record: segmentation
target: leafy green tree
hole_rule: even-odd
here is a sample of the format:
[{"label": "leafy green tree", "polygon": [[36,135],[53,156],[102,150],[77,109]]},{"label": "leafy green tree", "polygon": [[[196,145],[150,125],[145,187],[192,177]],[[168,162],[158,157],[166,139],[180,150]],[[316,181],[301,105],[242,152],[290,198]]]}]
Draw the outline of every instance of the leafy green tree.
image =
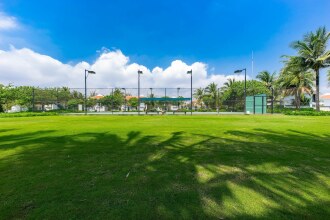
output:
[{"label": "leafy green tree", "polygon": [[130,98],[128,101],[128,105],[133,108],[137,108],[138,104],[138,98],[134,97]]},{"label": "leafy green tree", "polygon": [[119,109],[124,103],[125,102],[125,98],[124,95],[120,89],[115,89],[115,91],[113,93],[113,106],[115,109]]},{"label": "leafy green tree", "polygon": [[312,69],[315,75],[316,97],[316,110],[319,111],[320,109],[319,100],[320,102],[319,95],[319,77],[321,69],[326,68],[330,66],[330,52],[327,48],[327,45],[330,38],[330,33],[326,31],[326,27],[319,27],[314,34],[314,32],[307,33],[304,37],[302,41],[296,41],[292,43],[291,47],[297,51],[299,55],[294,58],[299,60],[300,65],[305,68]]},{"label": "leafy green tree", "polygon": [[124,94],[122,93],[120,89],[115,89],[112,94],[105,96],[101,99],[99,101],[101,104],[106,106],[110,109],[118,109],[124,104],[125,100]]},{"label": "leafy green tree", "polygon": [[0,85],[0,99],[1,105],[4,105],[5,109],[5,110],[9,110],[13,105],[19,105],[23,107],[31,108],[32,104],[32,92],[33,88],[29,86],[23,86],[15,87],[11,85],[6,86]]},{"label": "leafy green tree", "polygon": [[98,100],[92,98],[88,98],[90,99],[87,99],[87,104],[86,102],[87,107],[92,107],[96,105],[97,105],[98,101]]},{"label": "leafy green tree", "polygon": [[204,105],[205,103],[206,109],[207,109],[211,108],[213,100],[213,99],[210,94],[206,94],[203,96],[203,100],[202,98]]},{"label": "leafy green tree", "polygon": [[[80,103],[82,106],[84,103],[84,95],[80,92],[76,90],[71,91],[68,89],[64,87],[61,95],[64,97],[59,99],[64,101],[65,102],[67,98],[66,106],[64,106],[64,108],[68,108],[69,110],[73,110],[75,111],[79,109],[78,107]],[[69,95],[68,93],[69,91]]]},{"label": "leafy green tree", "polygon": [[57,92],[57,88],[43,88],[35,87],[34,90],[34,96],[35,104],[39,104],[42,106],[42,110],[45,110],[45,105],[50,104],[56,104],[58,101]]},{"label": "leafy green tree", "polygon": [[68,100],[67,104],[67,108],[71,110],[77,111],[78,109],[79,104],[83,104],[84,103],[83,100],[79,99],[72,99]]},{"label": "leafy green tree", "polygon": [[70,89],[67,87],[63,87],[61,88],[57,88],[57,95],[56,93],[57,99],[57,105],[61,108],[66,108],[67,106],[67,104],[71,97]]},{"label": "leafy green tree", "polygon": [[2,110],[5,111],[9,110],[11,106],[13,106],[15,103],[16,96],[15,87],[12,87],[14,86],[10,84],[6,86],[0,84],[0,103],[2,106]]},{"label": "leafy green tree", "polygon": [[75,99],[79,99],[83,100],[84,99],[84,95],[80,92],[75,90],[73,90],[70,95],[71,98]]},{"label": "leafy green tree", "polygon": [[[245,101],[244,98],[244,81],[234,81],[229,88],[227,87],[226,89],[222,89],[221,104],[222,105],[223,105],[228,109],[232,108],[231,109],[232,111],[243,110]],[[268,88],[262,82],[254,80],[248,80],[246,84],[247,84],[247,96],[262,94],[270,95],[271,94]]]},{"label": "leafy green tree", "polygon": [[33,87],[29,86],[19,86],[14,89],[15,91],[15,104],[17,104],[21,106],[26,107],[30,109],[31,109],[32,105],[33,93]]},{"label": "leafy green tree", "polygon": [[4,112],[3,103],[4,105],[4,93],[3,88],[4,90],[4,85],[0,84],[0,112]]}]

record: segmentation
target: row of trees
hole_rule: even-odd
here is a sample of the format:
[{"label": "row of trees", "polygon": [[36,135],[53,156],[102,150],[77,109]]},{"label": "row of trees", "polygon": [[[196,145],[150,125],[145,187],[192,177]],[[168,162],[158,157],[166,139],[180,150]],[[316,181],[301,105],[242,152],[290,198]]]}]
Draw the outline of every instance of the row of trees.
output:
[{"label": "row of trees", "polygon": [[[0,112],[10,110],[12,106],[19,105],[26,108],[30,110],[45,110],[45,106],[51,104],[56,104],[59,109],[67,109],[77,111],[79,105],[84,105],[84,94],[76,90],[72,90],[68,87],[54,88],[43,88],[27,86],[20,86],[16,87],[12,85],[5,86],[0,83]],[[120,109],[121,106],[125,104],[132,108],[136,108],[138,104],[138,100],[134,97],[127,101],[125,100],[125,96],[120,89],[115,89],[112,94],[107,95],[100,99],[95,99],[96,93],[92,92],[88,94],[87,107],[91,107],[97,105],[97,104],[101,105],[106,106],[110,109]]]},{"label": "row of trees", "polygon": [[32,110],[36,105],[40,105],[43,110],[44,106],[48,104],[56,104],[62,108],[67,108],[74,103],[83,103],[83,94],[77,91],[71,91],[68,87],[56,88],[41,88],[28,86],[24,86],[14,87],[13,85],[9,85],[5,86],[0,84],[0,111],[9,110],[11,106],[15,105],[19,105],[27,108]]},{"label": "row of trees", "polygon": [[[12,85],[5,86],[0,83],[0,112],[8,110],[15,105],[19,105],[26,108],[30,110],[38,110],[37,106],[44,110],[44,106],[50,104],[56,104],[59,109],[63,109],[78,110],[78,105],[84,104],[84,95],[80,92],[76,90],[71,90],[67,87],[55,88],[43,88],[27,86],[20,86],[16,87]],[[119,89],[115,89],[113,94],[108,95],[99,100],[92,97],[96,95],[96,92],[91,92],[87,101],[87,107],[91,107],[96,105],[99,103],[106,106],[112,106],[112,108],[117,109],[125,103],[125,98],[123,93]],[[137,105],[137,98],[132,98],[134,99],[128,101],[127,105],[134,107],[138,106]]]},{"label": "row of trees", "polygon": [[[124,105],[130,108],[130,109],[135,108],[138,106],[138,99],[135,97],[133,97],[128,100],[126,100],[125,95],[120,89],[115,89],[112,94],[107,95],[102,98],[98,100],[93,99],[89,99],[91,103],[92,102],[96,102],[100,104],[101,105],[109,107],[107,108],[113,110],[118,110]],[[132,94],[126,94],[126,96],[130,96]]]}]

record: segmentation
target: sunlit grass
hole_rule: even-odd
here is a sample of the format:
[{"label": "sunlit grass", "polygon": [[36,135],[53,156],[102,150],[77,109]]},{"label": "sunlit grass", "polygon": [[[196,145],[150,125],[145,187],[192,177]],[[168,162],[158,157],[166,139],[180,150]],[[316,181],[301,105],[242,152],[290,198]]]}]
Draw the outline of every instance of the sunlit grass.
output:
[{"label": "sunlit grass", "polygon": [[25,218],[38,219],[51,218],[76,218],[162,219],[193,218],[237,218],[302,219],[326,219],[330,214],[330,150],[330,117],[256,116],[89,116],[50,116],[27,118],[0,118],[0,219]]}]

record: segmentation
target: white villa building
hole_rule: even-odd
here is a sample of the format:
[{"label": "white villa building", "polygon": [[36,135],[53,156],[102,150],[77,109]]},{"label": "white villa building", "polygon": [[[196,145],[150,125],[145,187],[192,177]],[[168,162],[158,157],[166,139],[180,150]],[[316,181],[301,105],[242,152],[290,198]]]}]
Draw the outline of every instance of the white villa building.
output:
[{"label": "white villa building", "polygon": [[[319,104],[321,105],[320,108],[321,110],[326,111],[330,111],[330,93],[327,93],[320,96],[320,98],[321,103]],[[321,104],[322,102],[322,106]]]}]

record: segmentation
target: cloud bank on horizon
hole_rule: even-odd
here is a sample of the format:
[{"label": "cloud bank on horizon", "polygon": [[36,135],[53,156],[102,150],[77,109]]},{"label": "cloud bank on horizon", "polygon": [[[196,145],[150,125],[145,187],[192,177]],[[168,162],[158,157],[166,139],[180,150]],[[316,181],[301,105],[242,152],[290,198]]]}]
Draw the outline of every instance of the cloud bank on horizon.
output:
[{"label": "cloud bank on horizon", "polygon": [[156,67],[151,70],[140,64],[134,63],[130,63],[129,58],[119,50],[112,51],[104,50],[97,59],[93,63],[89,63],[82,61],[76,64],[65,64],[49,56],[40,54],[30,49],[26,48],[19,49],[12,47],[8,50],[0,50],[0,62],[1,76],[0,83],[5,84],[11,83],[16,86],[24,85],[46,87],[60,87],[65,86],[73,88],[84,88],[84,69],[90,69],[95,71],[96,75],[91,76],[88,80],[88,87],[99,88],[123,87],[132,88],[137,88],[137,70],[142,70],[143,74],[141,77],[141,87],[147,88],[151,87],[156,88],[178,88],[190,88],[190,76],[186,74],[188,70],[193,69],[193,87],[206,87],[209,83],[214,82],[220,86],[227,81],[228,78],[234,78],[237,80],[243,80],[245,76],[241,75],[209,74],[207,64],[200,62],[196,62],[190,65],[180,60],[173,61],[169,66],[165,68]]}]

